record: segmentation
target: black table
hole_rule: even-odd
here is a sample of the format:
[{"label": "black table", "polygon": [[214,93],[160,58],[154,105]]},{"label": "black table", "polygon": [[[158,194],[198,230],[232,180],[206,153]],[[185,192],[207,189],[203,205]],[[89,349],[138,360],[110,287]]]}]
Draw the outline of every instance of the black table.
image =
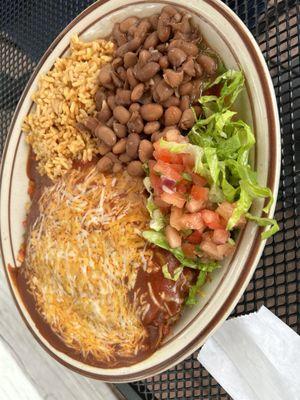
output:
[{"label": "black table", "polygon": [[[268,65],[276,92],[280,116],[282,143],[282,172],[276,214],[281,230],[269,240],[254,276],[232,315],[235,316],[255,311],[263,304],[295,330],[299,329],[299,292],[300,270],[299,262],[300,204],[300,56],[299,52],[300,26],[300,0],[229,0],[224,2],[234,10],[250,29],[259,44]],[[94,1],[87,0],[2,0],[0,6],[0,151],[2,151],[9,124],[15,107],[25,85],[41,56],[58,33],[77,15]],[[165,373],[146,380],[126,385],[117,385],[118,389],[129,399],[230,399],[225,392],[196,360],[197,353]]]}]

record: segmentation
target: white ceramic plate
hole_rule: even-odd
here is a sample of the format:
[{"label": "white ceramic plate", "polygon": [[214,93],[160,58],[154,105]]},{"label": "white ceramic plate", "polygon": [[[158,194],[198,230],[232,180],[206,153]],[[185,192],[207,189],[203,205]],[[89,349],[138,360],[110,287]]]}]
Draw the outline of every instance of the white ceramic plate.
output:
[{"label": "white ceramic plate", "polygon": [[[193,16],[209,44],[222,58],[228,68],[242,68],[246,78],[246,90],[241,97],[239,109],[239,116],[253,126],[257,141],[255,156],[255,163],[260,183],[271,188],[276,201],[280,170],[280,135],[276,102],[270,77],[262,55],[253,37],[244,25],[230,9],[218,0],[189,0],[185,6],[181,0],[165,1],[112,0],[108,1],[102,0],[94,4],[77,17],[56,39],[45,53],[28,83],[15,112],[10,128],[2,160],[1,179],[1,201],[0,218],[1,250],[4,266],[11,291],[22,317],[38,342],[56,359],[68,367],[85,375],[108,381],[119,382],[138,380],[159,373],[177,363],[201,346],[233,309],[246,287],[257,265],[265,243],[260,240],[261,231],[254,223],[248,223],[241,235],[234,257],[221,269],[215,272],[212,283],[205,287],[206,296],[196,306],[186,309],[182,317],[162,346],[148,359],[128,367],[112,369],[97,368],[75,360],[57,349],[43,337],[23,304],[8,267],[18,267],[17,254],[23,239],[24,229],[22,223],[26,215],[25,204],[29,199],[27,193],[28,179],[26,173],[28,149],[21,131],[21,123],[32,105],[31,96],[36,89],[39,76],[49,70],[57,58],[67,53],[70,39],[75,33],[87,40],[108,35],[114,23],[130,15],[147,16],[157,12],[167,3],[179,6],[188,10]],[[252,210],[256,215],[261,215],[262,203],[257,201]],[[274,211],[275,203],[267,216],[272,217]]]}]

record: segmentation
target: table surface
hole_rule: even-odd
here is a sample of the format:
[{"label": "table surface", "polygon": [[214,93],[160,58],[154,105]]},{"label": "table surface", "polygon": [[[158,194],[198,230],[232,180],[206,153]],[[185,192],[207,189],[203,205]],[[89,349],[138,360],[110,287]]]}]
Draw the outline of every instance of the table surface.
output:
[{"label": "table surface", "polygon": [[[300,253],[299,249],[300,215],[300,59],[299,51],[300,25],[300,0],[229,0],[225,1],[239,16],[246,24],[258,42],[268,65],[276,93],[280,117],[282,140],[282,170],[276,214],[281,230],[267,244],[254,276],[232,315],[239,315],[257,310],[263,304],[295,330],[299,329],[299,311]],[[93,0],[7,0],[0,3],[0,152],[2,151],[10,120],[18,100],[27,81],[43,53],[58,33]],[[10,351],[17,363],[18,371],[22,371],[29,385],[33,387],[42,399],[105,399],[114,398],[107,385],[82,377],[64,368],[53,360],[42,350],[24,327],[11,298],[1,268],[0,282],[0,346]],[[196,360],[197,352],[169,371],[144,381],[134,382],[130,386],[122,385],[118,388],[130,399],[138,398],[145,399],[230,399],[225,392]],[[0,400],[10,398],[1,396],[0,390]]]}]

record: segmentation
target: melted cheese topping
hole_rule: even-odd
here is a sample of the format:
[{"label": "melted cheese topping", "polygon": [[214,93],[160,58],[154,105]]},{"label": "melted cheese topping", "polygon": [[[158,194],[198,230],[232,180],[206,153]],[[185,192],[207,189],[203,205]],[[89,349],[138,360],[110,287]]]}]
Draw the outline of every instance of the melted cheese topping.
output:
[{"label": "melted cheese topping", "polygon": [[80,351],[85,356],[90,353],[100,361],[109,362],[115,360],[116,356],[123,357],[133,356],[143,349],[147,333],[140,321],[148,305],[140,302],[137,296],[133,296],[133,301],[129,300],[128,293],[135,286],[138,268],[146,268],[153,255],[141,235],[142,231],[147,228],[149,222],[143,192],[142,180],[129,177],[126,172],[113,176],[105,176],[99,172],[95,166],[83,171],[73,170],[52,186],[45,188],[39,203],[40,214],[29,232],[26,249],[26,277],[30,290],[33,294],[39,311],[54,330],[68,346]]}]

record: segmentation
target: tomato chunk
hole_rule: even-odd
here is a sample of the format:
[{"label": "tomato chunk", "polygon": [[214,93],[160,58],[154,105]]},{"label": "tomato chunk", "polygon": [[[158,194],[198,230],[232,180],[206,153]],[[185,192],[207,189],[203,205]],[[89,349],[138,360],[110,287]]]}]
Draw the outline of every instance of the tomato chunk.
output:
[{"label": "tomato chunk", "polygon": [[183,252],[187,258],[191,258],[191,259],[195,258],[195,246],[193,244],[189,243],[183,243],[181,247],[183,251]]},{"label": "tomato chunk", "polygon": [[171,207],[170,221],[170,225],[176,229],[179,230],[182,228],[181,221],[181,220],[183,213],[182,209],[172,206],[174,207]]},{"label": "tomato chunk", "polygon": [[192,234],[187,237],[187,241],[192,244],[196,244],[195,245],[200,243],[202,238],[202,234],[201,231],[197,230],[195,230]]},{"label": "tomato chunk", "polygon": [[194,166],[194,157],[190,154],[182,154],[182,161],[184,166],[190,168],[191,170]]},{"label": "tomato chunk", "polygon": [[155,195],[153,200],[156,206],[160,208],[160,209],[164,211],[168,211],[170,207],[170,204],[167,203],[163,201],[160,197],[156,196]]},{"label": "tomato chunk", "polygon": [[163,193],[162,187],[162,183],[160,177],[156,174],[154,172],[150,172],[150,179],[151,185],[153,189],[155,194],[159,196],[160,195]]},{"label": "tomato chunk", "polygon": [[191,190],[191,195],[194,199],[199,200],[203,200],[207,201],[208,200],[209,190],[208,188],[202,187],[197,185],[193,185],[192,189]]},{"label": "tomato chunk", "polygon": [[186,207],[187,211],[191,213],[194,213],[206,208],[207,204],[208,203],[204,200],[197,200],[193,198],[192,198],[187,202]]},{"label": "tomato chunk", "polygon": [[221,222],[219,214],[216,213],[216,212],[209,210],[202,210],[201,213],[205,225],[211,229],[223,229],[224,227]]},{"label": "tomato chunk", "polygon": [[177,192],[184,194],[186,194],[189,190],[190,186],[190,182],[185,180],[181,180],[183,181],[178,182],[176,188],[177,188]]},{"label": "tomato chunk", "polygon": [[162,192],[161,198],[163,201],[171,205],[175,206],[179,208],[183,208],[186,200],[184,196],[184,195],[181,194],[176,192],[172,193],[168,193],[164,192],[163,194]]},{"label": "tomato chunk", "polygon": [[193,183],[198,186],[205,186],[207,184],[207,180],[203,177],[195,173],[192,174]]},{"label": "tomato chunk", "polygon": [[[216,211],[226,222],[226,224],[231,217],[236,206],[235,203],[224,202],[219,205],[219,206],[216,210]],[[244,225],[246,222],[246,220],[244,216],[243,215],[235,225],[236,227],[240,227]]]},{"label": "tomato chunk", "polygon": [[184,214],[181,219],[181,223],[182,229],[196,229],[202,232],[205,228],[205,225],[202,218],[201,213],[202,212],[197,212],[199,213],[188,214]]},{"label": "tomato chunk", "polygon": [[168,150],[169,149],[161,148],[159,142],[155,142],[154,145],[153,144],[155,150],[153,154],[155,159],[163,161],[167,163],[175,163],[182,164],[182,156],[179,154],[173,153]]},{"label": "tomato chunk", "polygon": [[160,160],[159,160],[154,167],[154,171],[163,175],[170,179],[174,180],[175,181],[180,181],[182,178],[181,174],[174,169],[171,164],[166,163]]},{"label": "tomato chunk", "polygon": [[213,233],[213,235],[212,239],[214,243],[219,244],[225,244],[228,240],[230,235],[228,231],[224,229],[215,229]]},{"label": "tomato chunk", "polygon": [[224,258],[218,252],[218,246],[214,243],[210,241],[203,241],[200,245],[201,250],[208,256],[212,259],[217,260],[221,260]]}]

